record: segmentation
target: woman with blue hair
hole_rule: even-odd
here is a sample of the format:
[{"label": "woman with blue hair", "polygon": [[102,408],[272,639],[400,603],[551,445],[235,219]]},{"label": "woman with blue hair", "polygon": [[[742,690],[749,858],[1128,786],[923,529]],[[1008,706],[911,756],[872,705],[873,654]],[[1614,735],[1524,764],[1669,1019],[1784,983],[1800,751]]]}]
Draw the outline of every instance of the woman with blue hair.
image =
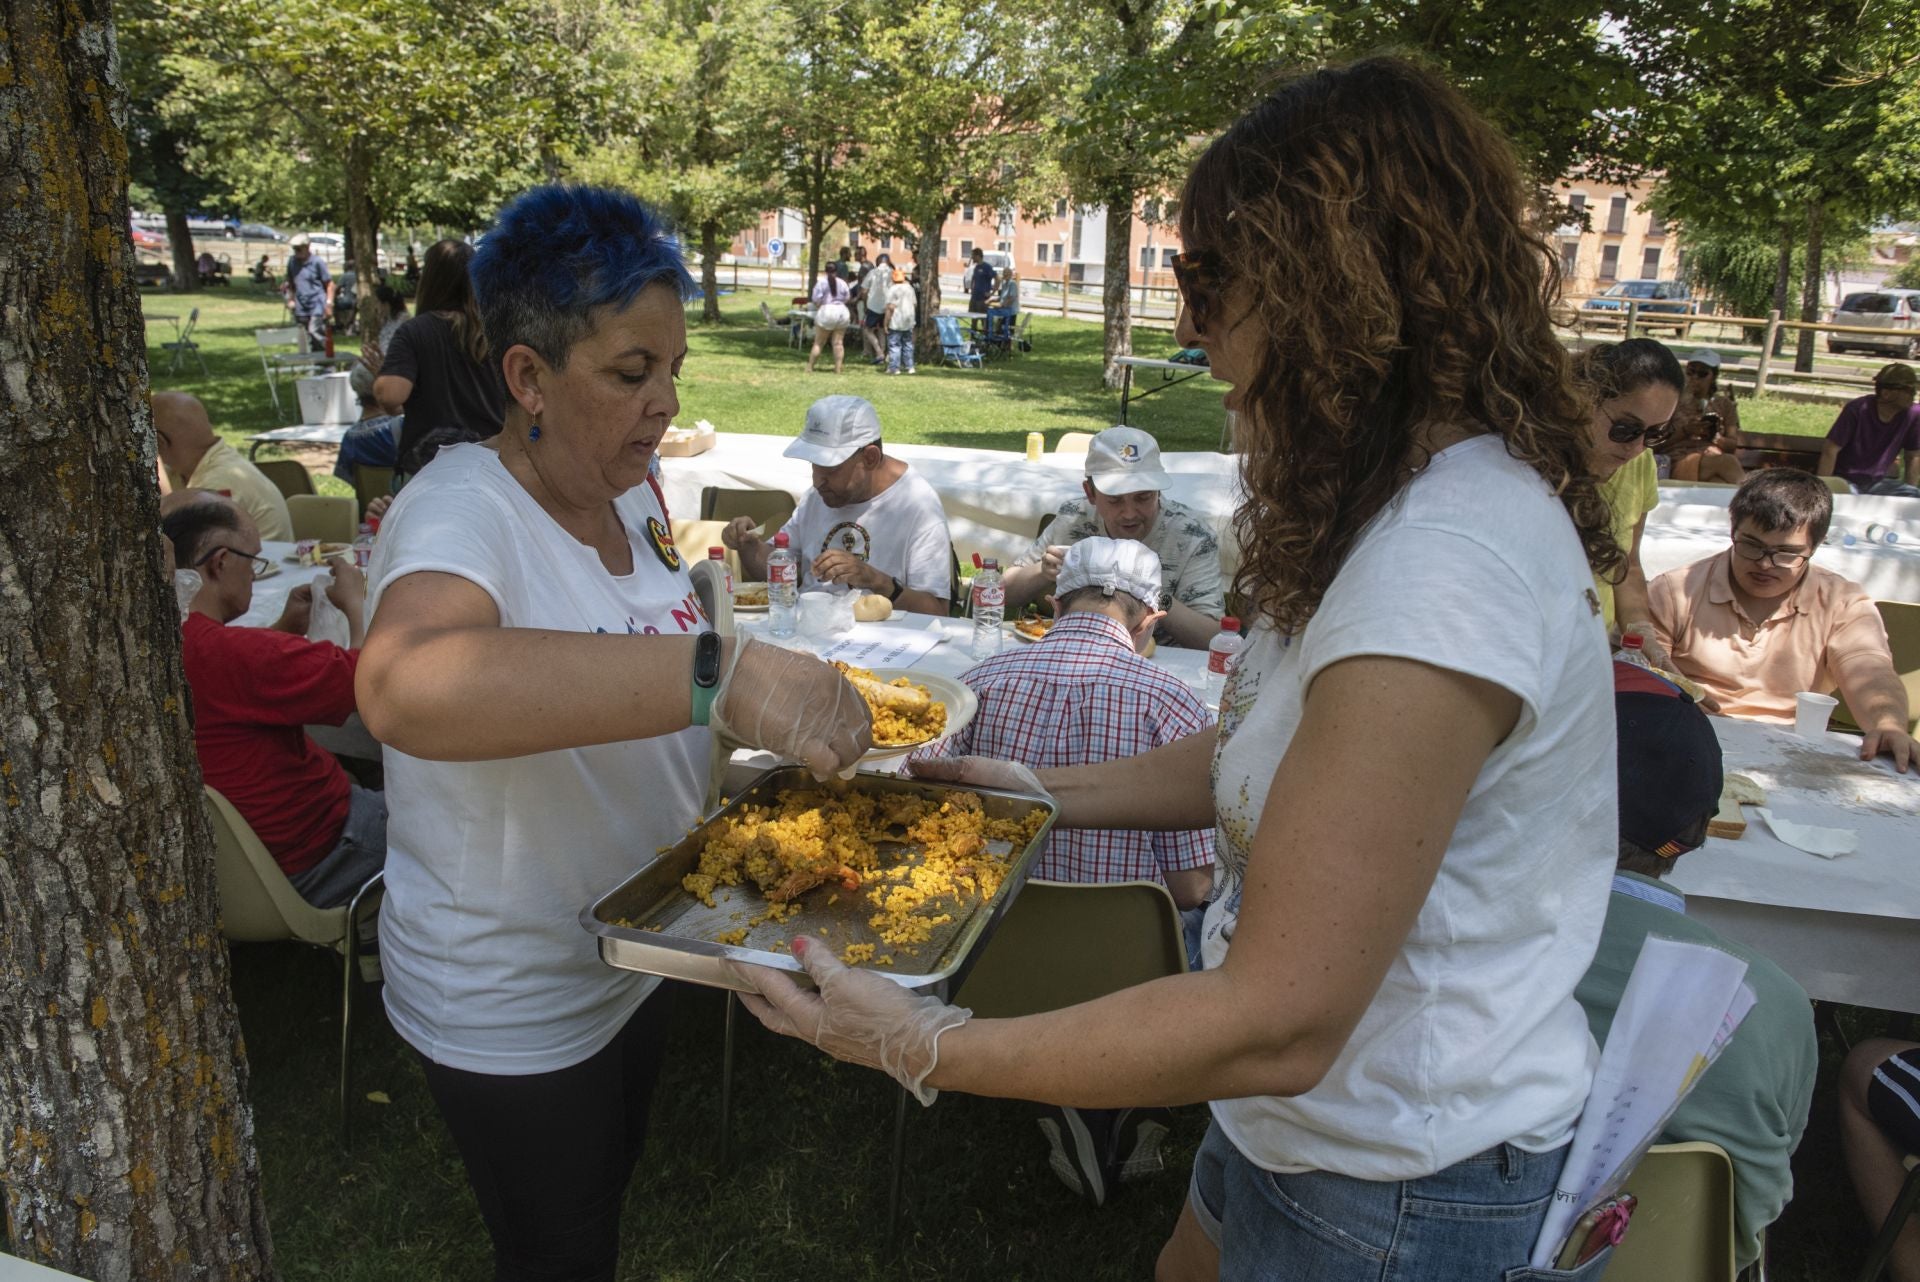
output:
[{"label": "woman with blue hair", "polygon": [[682,834],[703,808],[712,733],[807,763],[823,776],[853,762],[871,743],[865,704],[834,671],[808,656],[713,634],[695,595],[648,467],[679,406],[674,385],[687,348],[683,304],[693,284],[658,214],[623,192],[558,186],[532,190],[505,208],[471,266],[488,342],[508,392],[505,427],[493,440],[448,446],[393,501],[369,572],[370,627],[357,676],[361,714],[383,744],[391,818],[381,948],[390,1021],[421,1058],[428,1083],[465,1161],[504,1278],[612,1278],[617,1263],[620,1205],[643,1141],[662,1042],[663,1001],[647,1001],[660,981],[605,966],[576,918],[580,908]]}]

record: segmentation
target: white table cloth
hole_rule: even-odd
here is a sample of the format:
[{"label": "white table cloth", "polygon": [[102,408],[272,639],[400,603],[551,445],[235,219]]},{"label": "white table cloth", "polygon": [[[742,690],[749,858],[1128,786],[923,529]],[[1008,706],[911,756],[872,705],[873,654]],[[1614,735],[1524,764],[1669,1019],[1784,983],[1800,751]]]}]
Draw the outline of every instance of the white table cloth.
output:
[{"label": "white table cloth", "polygon": [[[1833,502],[1833,528],[1863,537],[1869,525],[1878,524],[1898,530],[1902,539],[1920,540],[1920,500],[1888,496],[1835,494]],[[1659,487],[1661,503],[1654,516],[1672,508],[1699,506],[1727,509],[1737,487],[1688,485],[1684,483],[1662,482]]]},{"label": "white table cloth", "polygon": [[345,423],[330,424],[301,424],[250,435],[247,439],[250,443],[249,458],[253,457],[263,444],[313,444],[339,446],[352,425]]},{"label": "white table cloth", "polygon": [[[299,586],[311,583],[320,591],[331,569],[324,565],[298,565],[291,560],[295,544],[288,542],[262,541],[261,552],[277,569],[277,573],[255,581],[251,605],[247,612],[231,621],[228,626],[268,627],[279,618],[292,591]],[[375,761],[381,760],[380,746],[371,737],[356,712],[342,726],[308,725],[306,730],[322,747],[337,754]]]},{"label": "white table cloth", "polygon": [[[1866,542],[1864,524],[1855,533],[1836,521],[1828,541],[1815,552],[1814,562],[1861,585],[1874,599],[1920,601],[1920,529],[1913,538],[1894,543]],[[1641,562],[1649,578],[1724,551],[1731,542],[1725,506],[1662,503],[1648,518],[1641,546]],[[1847,533],[1854,533],[1855,542],[1850,546],[1843,541]]]},{"label": "white table cloth", "polygon": [[[1013,451],[887,443],[886,452],[909,463],[941,496],[948,518],[950,535],[964,561],[974,552],[1000,558],[1004,566],[1028,547],[1042,518],[1081,493],[1085,454],[1048,455],[1035,464]],[[812,487],[810,464],[781,456],[791,437],[721,432],[714,449],[690,458],[662,458],[662,479],[668,508],[678,517],[697,517],[701,491],[705,486],[786,491],[798,503]],[[1238,559],[1227,538],[1237,492],[1238,458],[1210,452],[1164,453],[1163,464],[1175,484],[1167,493],[1205,518],[1223,543],[1223,561],[1229,572]]]},{"label": "white table cloth", "polygon": [[1748,829],[1739,840],[1709,839],[1703,848],[1680,857],[1669,880],[1688,895],[1689,914],[1774,960],[1817,999],[1920,1013],[1920,774],[1897,775],[1885,758],[1872,763],[1858,761],[1859,739],[1834,733],[1819,741],[1800,740],[1790,729],[1716,716],[1713,720],[1727,771],[1747,774],[1769,792],[1769,808],[1781,818],[1857,832],[1857,851],[1829,860],[1786,846],[1748,809]]}]

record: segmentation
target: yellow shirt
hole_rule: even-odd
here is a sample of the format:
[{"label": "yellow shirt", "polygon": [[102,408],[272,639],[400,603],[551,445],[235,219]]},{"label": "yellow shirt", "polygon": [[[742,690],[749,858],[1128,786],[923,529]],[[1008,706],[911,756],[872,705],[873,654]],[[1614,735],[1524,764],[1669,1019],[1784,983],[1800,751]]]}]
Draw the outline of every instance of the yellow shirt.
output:
[{"label": "yellow shirt", "polygon": [[227,494],[254,520],[263,541],[291,542],[293,537],[289,512],[283,495],[270,479],[228,443],[217,439],[196,466],[192,476],[183,482],[169,469],[169,481],[176,488],[197,488]]},{"label": "yellow shirt", "polygon": [[1797,691],[1832,692],[1836,685],[1835,671],[1845,660],[1861,653],[1879,656],[1891,673],[1892,661],[1883,621],[1868,594],[1858,584],[1813,564],[1788,598],[1766,620],[1755,622],[1740,605],[1731,579],[1730,550],[1657,576],[1650,584],[1649,597],[1655,634],[1673,656],[1673,666],[1713,695],[1726,715],[1784,724],[1794,721]]},{"label": "yellow shirt", "polygon": [[[1612,514],[1612,533],[1623,552],[1630,552],[1635,526],[1659,504],[1658,477],[1655,460],[1651,451],[1644,451],[1620,468],[1600,486],[1600,492]],[[1596,575],[1595,585],[1602,607],[1604,623],[1610,630],[1616,623],[1614,585]]]}]

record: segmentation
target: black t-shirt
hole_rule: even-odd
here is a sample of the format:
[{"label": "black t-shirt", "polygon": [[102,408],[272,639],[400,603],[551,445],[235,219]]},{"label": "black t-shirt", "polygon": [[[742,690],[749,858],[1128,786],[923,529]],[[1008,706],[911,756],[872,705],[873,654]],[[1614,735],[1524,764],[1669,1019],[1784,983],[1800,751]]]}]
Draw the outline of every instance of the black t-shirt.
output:
[{"label": "black t-shirt", "polygon": [[399,444],[399,457],[404,461],[425,433],[442,426],[466,428],[486,439],[502,430],[507,393],[498,360],[475,363],[456,337],[452,323],[444,315],[429,312],[409,318],[394,333],[384,353],[381,374],[410,379],[413,386],[404,408],[405,421]]}]

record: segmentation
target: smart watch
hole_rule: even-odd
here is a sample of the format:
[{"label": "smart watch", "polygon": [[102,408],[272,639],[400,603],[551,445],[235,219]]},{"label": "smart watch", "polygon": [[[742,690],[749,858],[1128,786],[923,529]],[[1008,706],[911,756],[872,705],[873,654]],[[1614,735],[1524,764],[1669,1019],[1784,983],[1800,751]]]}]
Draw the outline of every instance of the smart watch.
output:
[{"label": "smart watch", "polygon": [[904,583],[896,577],[892,579],[892,588],[888,595],[889,602],[897,602],[899,598],[905,589]]},{"label": "smart watch", "polygon": [[704,726],[709,724],[721,674],[722,644],[720,634],[706,631],[697,637],[693,664],[691,692],[691,725]]}]

